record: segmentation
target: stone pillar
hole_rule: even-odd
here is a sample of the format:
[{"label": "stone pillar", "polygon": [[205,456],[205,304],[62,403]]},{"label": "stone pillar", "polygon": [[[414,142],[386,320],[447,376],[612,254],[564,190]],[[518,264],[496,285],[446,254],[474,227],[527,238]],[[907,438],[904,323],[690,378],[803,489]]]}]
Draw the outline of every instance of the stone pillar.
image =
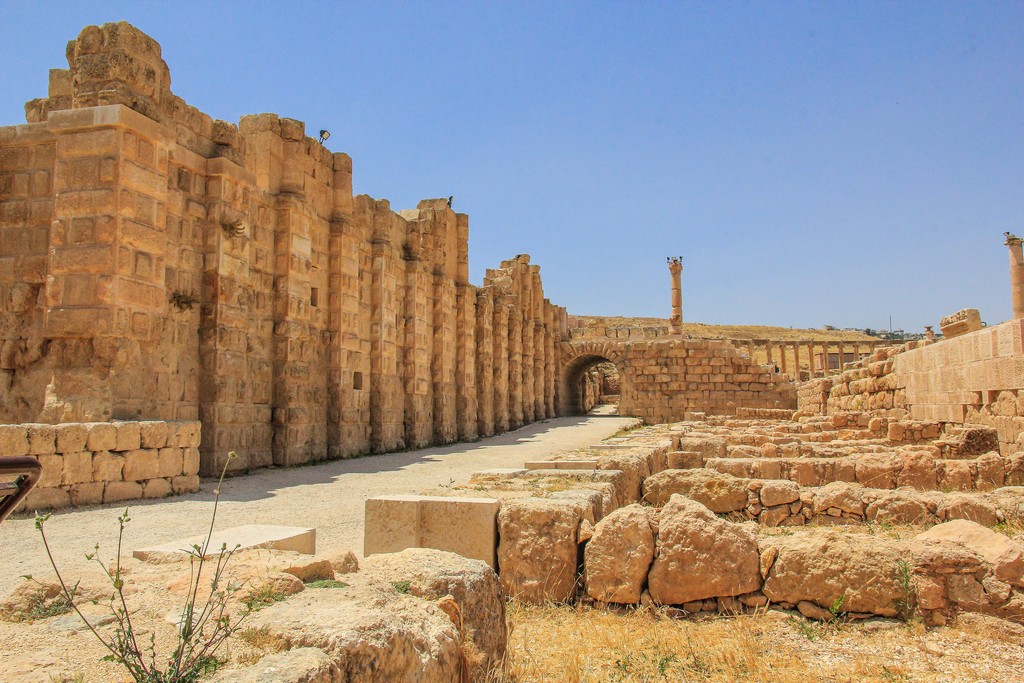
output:
[{"label": "stone pillar", "polygon": [[458,440],[475,440],[478,435],[477,414],[478,408],[476,378],[476,292],[469,284],[457,283],[456,288],[456,357],[455,361],[456,391],[456,418]]},{"label": "stone pillar", "polygon": [[1014,319],[1024,318],[1024,250],[1022,250],[1022,239],[1012,234],[1007,231],[1005,244],[1009,249],[1012,308]]},{"label": "stone pillar", "polygon": [[494,411],[493,407],[494,393],[493,364],[493,309],[492,288],[483,288],[476,291],[476,366],[477,372],[476,381],[478,434],[484,437],[494,435]]},{"label": "stone pillar", "polygon": [[808,361],[809,377],[813,379],[815,372],[814,347],[814,342],[807,342],[808,356]]},{"label": "stone pillar", "polygon": [[766,355],[766,363],[774,367],[773,350],[773,345],[771,339],[765,339]]},{"label": "stone pillar", "polygon": [[681,283],[682,257],[668,257],[668,262],[671,278],[671,285],[672,289],[671,300],[672,309],[669,324],[669,335],[682,335],[681,325],[683,321],[682,312]]},{"label": "stone pillar", "polygon": [[780,345],[781,373],[787,373],[787,354],[786,352],[788,344],[783,341]]},{"label": "stone pillar", "polygon": [[747,352],[749,357],[752,359],[754,358],[754,344],[753,340],[748,340],[746,343]]},{"label": "stone pillar", "polygon": [[493,302],[492,351],[494,432],[499,433],[508,431],[510,424],[509,400],[510,358],[510,313],[509,296],[496,291]]}]

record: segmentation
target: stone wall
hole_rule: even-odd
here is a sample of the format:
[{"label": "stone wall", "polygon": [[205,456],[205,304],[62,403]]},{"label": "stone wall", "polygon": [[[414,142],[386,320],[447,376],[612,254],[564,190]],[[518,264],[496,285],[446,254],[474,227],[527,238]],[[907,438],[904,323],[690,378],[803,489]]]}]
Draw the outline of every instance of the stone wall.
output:
[{"label": "stone wall", "polygon": [[558,371],[556,344],[564,335],[565,311],[545,300],[538,267],[523,254],[488,272],[482,288],[468,284],[468,219],[437,198],[396,214],[386,200],[352,195],[352,161],[307,136],[303,122],[268,114],[245,116],[237,126],[210,118],[171,93],[169,72],[156,42],[126,23],[87,27],[67,48],[69,69],[50,71],[49,96],[26,104],[27,124],[0,128],[0,421],[54,423],[117,419],[202,420],[201,472],[217,473],[229,450],[238,451],[232,469],[285,465],[476,438],[555,415]]},{"label": "stone wall", "polygon": [[126,421],[114,422],[0,425],[0,451],[5,455],[31,455],[43,465],[40,482],[29,494],[22,507],[29,510],[104,503],[141,498],[159,498],[175,493],[195,492],[199,489],[199,466],[200,424],[195,421]]},{"label": "stone wall", "polygon": [[[1024,320],[1015,320],[936,342],[920,341],[876,351],[868,358],[853,365],[839,376],[805,383],[798,388],[800,412],[834,415],[849,411],[868,411],[876,415],[900,418],[905,417],[942,423],[986,425],[997,429],[1000,449],[1006,455],[1024,445],[1024,409],[1018,409],[1018,397],[1024,390]],[[818,397],[828,390],[826,405],[822,406]]]},{"label": "stone wall", "polygon": [[773,366],[759,365],[725,341],[708,340],[674,339],[674,340],[621,342],[605,341],[566,342],[561,345],[564,357],[561,415],[581,412],[584,406],[580,378],[591,367],[606,360],[612,362],[618,370],[620,395],[619,414],[637,416],[650,424],[683,420],[688,413],[699,412],[720,415],[733,415],[740,408],[793,409],[797,406],[794,388],[785,375],[775,372]]}]

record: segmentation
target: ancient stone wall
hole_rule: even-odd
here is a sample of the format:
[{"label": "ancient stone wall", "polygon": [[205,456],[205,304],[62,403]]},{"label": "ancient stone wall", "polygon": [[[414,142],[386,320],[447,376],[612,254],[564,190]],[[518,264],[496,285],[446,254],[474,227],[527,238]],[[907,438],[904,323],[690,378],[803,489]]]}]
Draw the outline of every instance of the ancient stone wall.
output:
[{"label": "ancient stone wall", "polygon": [[603,341],[566,342],[561,345],[564,353],[561,415],[582,411],[583,391],[579,377],[590,368],[606,360],[612,362],[618,370],[620,394],[619,413],[639,417],[649,424],[683,420],[687,414],[696,412],[733,416],[740,407],[759,408],[792,409],[796,407],[794,388],[786,376],[774,371],[774,367],[759,365],[725,341],[677,339],[673,340],[623,342]]},{"label": "ancient stone wall", "polygon": [[[1024,409],[1018,408],[1018,398],[1024,390],[1024,321],[1015,320],[935,342],[919,341],[876,351],[868,358],[855,364],[838,376],[804,383],[798,389],[800,412],[833,415],[849,411],[864,411],[897,419],[907,417],[944,423],[985,425],[997,429],[1001,453],[1009,454],[1024,444]],[[827,393],[827,399],[823,405],[820,397]]]},{"label": "ancient stone wall", "polygon": [[306,135],[303,122],[267,114],[243,117],[238,126],[208,117],[170,93],[170,75],[157,43],[126,23],[87,27],[68,47],[69,69],[51,71],[49,96],[26,104],[27,124],[0,129],[0,421],[49,423],[115,419],[202,420],[202,473],[216,473],[230,450],[239,452],[232,469],[284,465],[475,438],[555,415],[559,358],[554,350],[564,335],[565,312],[544,298],[538,267],[523,254],[488,272],[483,288],[468,284],[468,217],[454,212],[444,200],[425,200],[416,209],[394,213],[386,200],[352,195],[352,161]]},{"label": "ancient stone wall", "polygon": [[24,508],[30,510],[102,503],[141,498],[159,498],[170,494],[197,491],[199,487],[199,460],[200,426],[198,422],[129,421],[123,422],[0,425],[0,451],[5,455],[32,455],[43,465],[41,479],[25,500]]}]

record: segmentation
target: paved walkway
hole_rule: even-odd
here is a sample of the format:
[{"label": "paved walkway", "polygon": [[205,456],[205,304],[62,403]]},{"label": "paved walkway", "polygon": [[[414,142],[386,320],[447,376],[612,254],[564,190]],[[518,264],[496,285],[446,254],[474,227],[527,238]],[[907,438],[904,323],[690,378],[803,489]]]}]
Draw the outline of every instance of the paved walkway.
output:
[{"label": "paved walkway", "polygon": [[[608,415],[548,419],[481,441],[400,453],[329,462],[307,467],[264,470],[225,481],[218,511],[217,529],[244,524],[277,524],[317,527],[317,549],[349,548],[362,555],[364,500],[380,494],[413,494],[454,481],[462,482],[478,470],[500,467],[520,467],[524,462],[591,445],[609,436],[636,420]],[[125,555],[136,549],[206,532],[212,508],[214,481],[204,479],[202,492],[172,498],[129,503],[131,520],[125,534]],[[99,542],[103,559],[112,559],[117,543],[117,517],[125,507],[108,505],[56,511],[47,523],[47,536],[62,569],[82,568],[84,557]],[[0,525],[0,597],[6,595],[27,573],[46,578],[52,574],[32,518],[20,512]]]}]

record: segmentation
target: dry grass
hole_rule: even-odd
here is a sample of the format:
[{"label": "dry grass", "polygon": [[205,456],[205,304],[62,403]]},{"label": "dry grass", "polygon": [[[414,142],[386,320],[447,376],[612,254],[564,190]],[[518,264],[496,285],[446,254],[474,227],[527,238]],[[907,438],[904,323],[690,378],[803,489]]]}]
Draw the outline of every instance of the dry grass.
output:
[{"label": "dry grass", "polygon": [[813,681],[839,683],[909,681],[1020,681],[1024,675],[1024,647],[973,628],[925,630],[920,624],[903,625],[896,622],[879,622],[869,626],[855,624],[823,625],[777,612],[743,616],[677,620],[649,608],[620,613],[579,606],[529,606],[514,602],[509,605],[510,641],[505,673],[496,683],[539,683],[553,681],[571,683],[675,681],[682,682],[806,683]]}]

